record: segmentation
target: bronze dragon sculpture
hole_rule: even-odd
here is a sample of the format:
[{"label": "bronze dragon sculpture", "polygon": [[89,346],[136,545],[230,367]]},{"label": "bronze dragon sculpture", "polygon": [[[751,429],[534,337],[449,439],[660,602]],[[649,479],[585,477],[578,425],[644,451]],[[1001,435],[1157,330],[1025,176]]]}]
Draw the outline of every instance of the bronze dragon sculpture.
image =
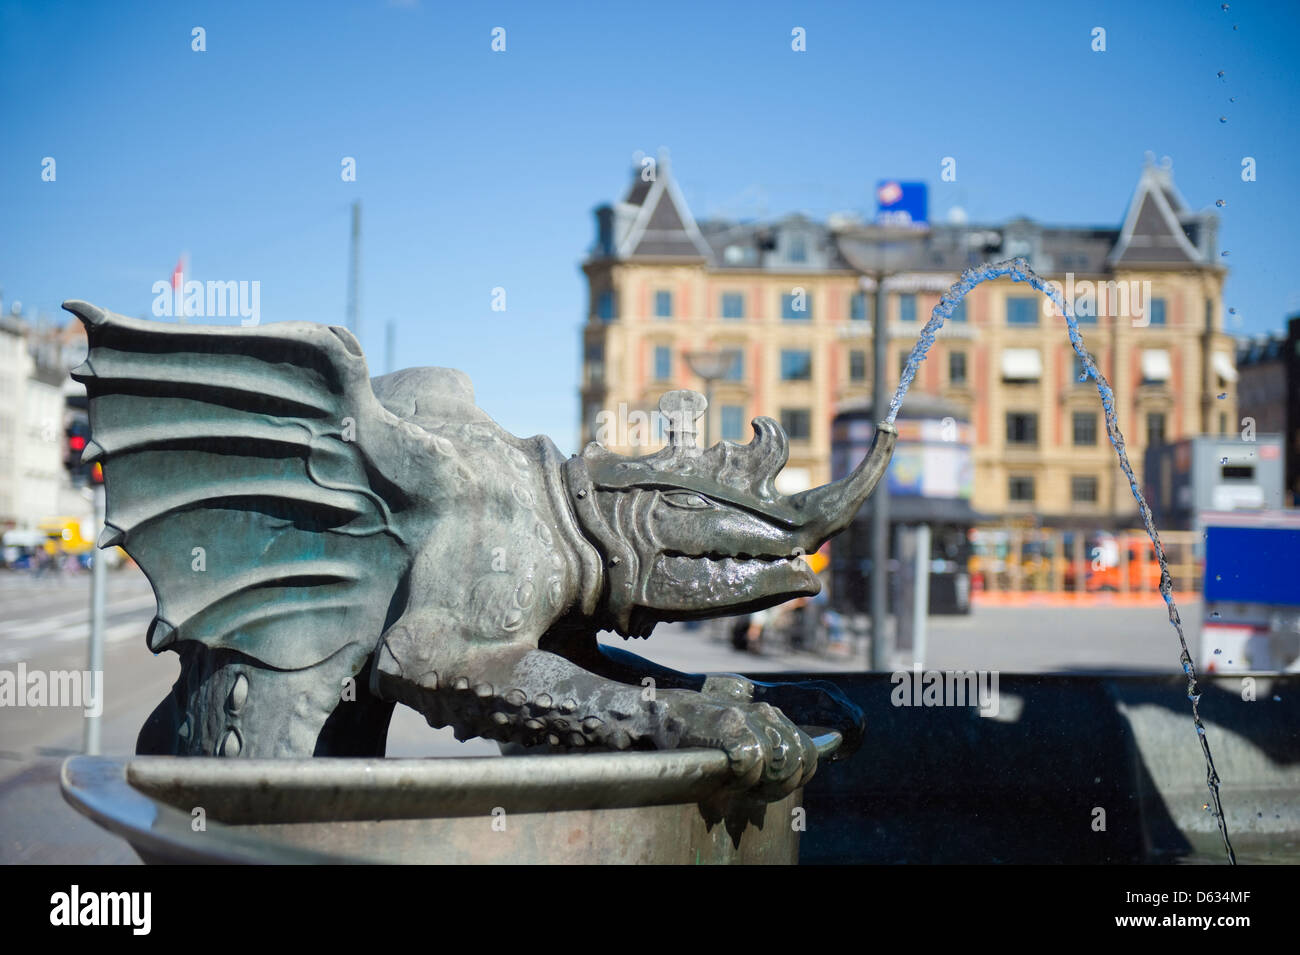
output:
[{"label": "bronze dragon sculpture", "polygon": [[751,443],[694,447],[693,422],[703,400],[689,391],[670,395],[679,411],[663,451],[627,458],[593,444],[566,461],[549,438],[510,436],[477,407],[467,375],[442,367],[410,369],[371,379],[358,341],[345,329],[295,321],[252,328],[162,323],[130,319],[75,300],[64,305],[86,325],[90,352],[73,376],[87,387],[92,436],[84,459],[101,461],[109,500],[101,546],[122,545],[148,576],[159,605],[147,637],[150,650],[180,655],[181,676],[139,734],[138,753],[240,757],[382,756],[393,705],[402,702],[459,736],[565,748],[721,747],[728,753],[738,785],[765,799],[778,799],[812,777],[818,754],[801,725],[838,728],[851,752],[864,732],[862,712],[828,683],[765,684],[738,677],[679,674],[596,640],[601,629],[646,638],[657,622],[742,614],[819,591],[819,582],[801,558],[847,525],[886,469],[897,434],[890,425],[879,425],[871,451],[854,473],[836,483],[785,497],[773,485],[787,458],[787,436],[771,418],[755,418]]}]

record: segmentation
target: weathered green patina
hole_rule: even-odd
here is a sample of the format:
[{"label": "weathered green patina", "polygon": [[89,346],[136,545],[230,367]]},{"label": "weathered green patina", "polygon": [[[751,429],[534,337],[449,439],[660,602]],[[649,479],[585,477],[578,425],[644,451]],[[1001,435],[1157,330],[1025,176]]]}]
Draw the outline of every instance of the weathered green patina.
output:
[{"label": "weathered green patina", "polygon": [[680,674],[596,641],[601,629],[645,638],[659,621],[707,618],[756,610],[818,591],[818,581],[802,558],[848,523],[886,469],[897,432],[882,423],[867,459],[843,481],[786,497],[773,484],[787,457],[787,437],[771,418],[755,418],[753,442],[696,448],[693,427],[704,400],[693,392],[672,392],[660,404],[672,423],[667,448],[648,456],[624,458],[594,444],[567,461],[544,435],[521,440],[505,432],[476,406],[468,377],[448,368],[414,368],[371,380],[357,339],[342,328],[295,322],[252,328],[150,323],[69,301],[89,333],[89,358],[73,375],[87,387],[93,439],[85,458],[103,462],[109,509],[101,546],[121,544],[148,575],[159,603],[148,646],[180,654],[182,675],[139,735],[139,753],[250,756],[381,756],[394,702],[416,707],[433,725],[507,742],[567,748],[720,748],[727,753],[738,785],[765,799],[780,799],[811,778],[818,754],[802,725],[837,729],[851,753],[863,734],[862,713],[829,683],[762,684],[735,677]]}]

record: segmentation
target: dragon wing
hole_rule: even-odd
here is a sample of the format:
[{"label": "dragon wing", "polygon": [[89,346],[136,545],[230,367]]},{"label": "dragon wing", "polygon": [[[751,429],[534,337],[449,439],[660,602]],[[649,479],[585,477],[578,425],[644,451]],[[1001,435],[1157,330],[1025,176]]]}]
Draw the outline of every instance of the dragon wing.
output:
[{"label": "dragon wing", "polygon": [[371,648],[388,621],[402,611],[395,604],[429,509],[419,496],[421,482],[429,483],[430,435],[386,411],[374,396],[359,344],[345,329],[300,322],[254,328],[169,324],[127,318],[76,300],[63,305],[86,325],[89,356],[72,374],[87,388],[92,439],[82,458],[103,463],[108,515],[98,546],[122,545],[150,579],[159,608],[147,638],[154,653],[185,639],[237,651],[277,669],[302,669],[356,642]]}]

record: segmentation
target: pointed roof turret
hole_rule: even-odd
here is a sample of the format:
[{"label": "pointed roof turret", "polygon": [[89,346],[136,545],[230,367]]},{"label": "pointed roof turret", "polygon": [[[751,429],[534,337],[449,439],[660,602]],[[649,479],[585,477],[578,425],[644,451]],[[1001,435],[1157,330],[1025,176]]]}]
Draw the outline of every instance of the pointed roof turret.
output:
[{"label": "pointed roof turret", "polygon": [[1211,262],[1215,217],[1211,214],[1193,213],[1173,183],[1172,163],[1167,157],[1157,166],[1149,153],[1118,239],[1109,257],[1111,266],[1205,264]]},{"label": "pointed roof turret", "polygon": [[710,258],[710,251],[672,175],[667,151],[662,149],[656,162],[637,166],[635,178],[624,200],[615,207],[615,220],[620,227],[615,238],[615,254],[620,258],[644,257],[706,260]]}]

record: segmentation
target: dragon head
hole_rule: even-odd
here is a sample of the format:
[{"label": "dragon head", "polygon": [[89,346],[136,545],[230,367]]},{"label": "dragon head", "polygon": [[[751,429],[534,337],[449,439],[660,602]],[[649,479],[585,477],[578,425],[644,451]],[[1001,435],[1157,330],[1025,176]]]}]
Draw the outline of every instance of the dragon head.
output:
[{"label": "dragon head", "polygon": [[624,636],[648,636],[657,622],[742,614],[820,591],[820,582],[803,558],[849,524],[886,469],[898,434],[891,424],[879,424],[869,453],[853,473],[836,482],[787,497],[776,492],[774,481],[788,459],[788,439],[779,425],[768,416],[753,419],[754,438],[747,446],[724,441],[704,450],[695,445],[695,421],[706,409],[705,397],[693,391],[674,391],[663,396],[659,405],[668,423],[668,446],[653,454],[633,458],[616,454],[593,442],[565,464],[565,483],[581,528],[603,556],[608,585],[606,610],[615,629]]}]

